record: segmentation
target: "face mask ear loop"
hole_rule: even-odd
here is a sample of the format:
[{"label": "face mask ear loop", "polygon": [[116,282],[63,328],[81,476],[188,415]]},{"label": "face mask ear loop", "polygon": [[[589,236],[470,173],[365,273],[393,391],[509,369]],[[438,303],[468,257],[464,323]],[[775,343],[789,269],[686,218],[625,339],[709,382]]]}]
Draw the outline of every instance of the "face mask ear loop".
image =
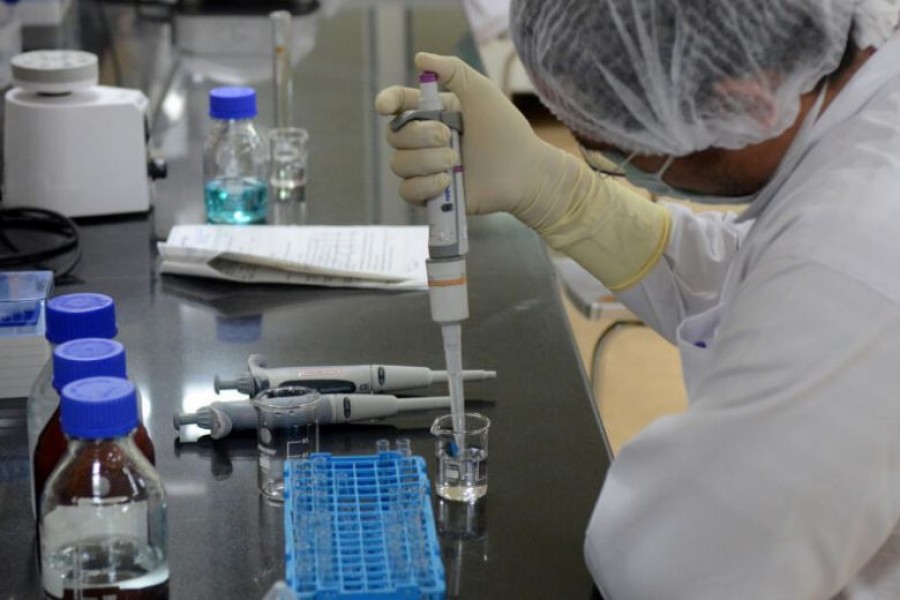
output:
[{"label": "face mask ear loop", "polygon": [[821,116],[822,110],[829,86],[830,81],[827,78],[824,83],[814,106],[812,110],[812,121],[815,122]]},{"label": "face mask ear loop", "polygon": [[627,155],[625,160],[620,163],[617,168],[620,172],[624,173],[626,165],[630,164],[634,158],[638,155],[638,151],[634,151]]},{"label": "face mask ear loop", "polygon": [[579,143],[578,147],[583,159],[588,165],[592,170],[597,171],[599,170],[595,165],[591,155],[591,151],[590,151],[584,146]]},{"label": "face mask ear loop", "polygon": [[666,160],[659,170],[655,173],[654,177],[661,182],[665,183],[663,178],[668,169],[671,167],[676,158],[674,155],[670,155]]}]

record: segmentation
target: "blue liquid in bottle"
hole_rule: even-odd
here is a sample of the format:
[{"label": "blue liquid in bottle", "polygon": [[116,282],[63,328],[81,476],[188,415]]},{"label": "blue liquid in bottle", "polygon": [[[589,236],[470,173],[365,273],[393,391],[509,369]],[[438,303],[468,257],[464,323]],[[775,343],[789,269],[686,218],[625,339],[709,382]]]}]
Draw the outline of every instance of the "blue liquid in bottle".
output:
[{"label": "blue liquid in bottle", "polygon": [[209,180],[205,185],[205,203],[208,222],[215,224],[236,224],[234,225],[261,223],[265,221],[267,212],[267,184],[256,178],[246,177],[242,178],[224,178]]}]

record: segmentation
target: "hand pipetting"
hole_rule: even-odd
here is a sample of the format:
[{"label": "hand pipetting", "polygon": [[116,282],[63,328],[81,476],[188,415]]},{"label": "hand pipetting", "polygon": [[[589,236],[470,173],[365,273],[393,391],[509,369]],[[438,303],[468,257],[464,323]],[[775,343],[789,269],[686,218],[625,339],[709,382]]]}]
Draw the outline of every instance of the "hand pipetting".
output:
[{"label": "hand pipetting", "polygon": [[[468,298],[465,254],[469,251],[462,163],[450,172],[451,184],[442,194],[426,201],[427,219],[429,230],[429,257],[426,262],[432,319],[441,326],[448,377],[454,431],[460,436],[465,429],[465,417],[462,364],[461,322],[468,318]],[[438,120],[447,125],[451,133],[450,147],[462,157],[460,138],[463,128],[461,112],[445,111],[439,92],[437,74],[425,71],[419,76],[420,97],[418,110],[405,112],[392,122],[391,127],[396,131],[412,120]]]}]

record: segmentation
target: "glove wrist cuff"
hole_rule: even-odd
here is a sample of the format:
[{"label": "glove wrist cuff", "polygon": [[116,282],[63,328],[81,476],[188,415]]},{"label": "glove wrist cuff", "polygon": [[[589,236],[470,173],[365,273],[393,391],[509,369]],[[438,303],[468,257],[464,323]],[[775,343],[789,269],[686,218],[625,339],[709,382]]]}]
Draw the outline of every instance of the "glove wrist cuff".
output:
[{"label": "glove wrist cuff", "polygon": [[548,244],[573,258],[599,279],[612,291],[620,291],[637,283],[658,263],[666,248],[670,233],[670,213],[665,207],[654,203],[627,187],[589,171],[574,187],[579,192],[568,204],[568,210],[551,225],[537,230]]}]

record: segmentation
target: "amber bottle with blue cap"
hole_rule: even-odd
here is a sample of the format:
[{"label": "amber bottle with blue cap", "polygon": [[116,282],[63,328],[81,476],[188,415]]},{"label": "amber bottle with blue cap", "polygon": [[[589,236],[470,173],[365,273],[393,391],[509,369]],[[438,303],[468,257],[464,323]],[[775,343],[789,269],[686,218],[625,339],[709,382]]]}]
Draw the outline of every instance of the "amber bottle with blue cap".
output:
[{"label": "amber bottle with blue cap", "polygon": [[[70,383],[81,379],[99,376],[109,376],[126,378],[126,354],[124,346],[118,341],[100,338],[82,338],[63,343],[55,348],[53,354],[53,385],[56,390],[61,390]],[[39,437],[33,457],[33,486],[35,502],[39,503],[48,477],[65,456],[68,448],[68,441],[64,434],[61,422],[61,405],[50,419]],[[134,435],[135,442],[149,462],[155,464],[155,452],[152,442],[146,429],[139,419]],[[135,412],[140,416],[140,408],[136,402]]]},{"label": "amber bottle with blue cap", "polygon": [[[47,302],[45,308],[45,334],[48,341],[54,347],[71,340],[83,338],[114,338],[118,333],[115,310],[115,304],[112,298],[106,295],[97,293],[75,293],[54,297]],[[27,419],[29,456],[33,457],[39,435],[59,405],[59,393],[53,385],[53,361],[51,356],[37,377],[31,389],[27,406]]]},{"label": "amber bottle with blue cap", "polygon": [[[115,311],[115,304],[112,298],[106,295],[97,293],[74,293],[57,296],[51,299],[45,304],[45,336],[53,348],[63,343],[79,338],[102,338],[111,339],[118,334]],[[34,456],[39,437],[50,420],[58,420],[59,398],[58,390],[54,385],[53,359],[52,355],[39,373],[32,385],[26,407],[27,417],[27,430],[30,471],[34,474]],[[37,501],[32,477],[32,507],[36,507]]]},{"label": "amber bottle with blue cap", "polygon": [[166,536],[166,495],[160,477],[135,444],[135,433],[139,425],[135,387],[125,379],[113,377],[93,377],[74,381],[61,389],[61,426],[69,440],[70,450],[51,475],[41,502],[39,523],[43,590],[48,598],[168,599],[168,579]]},{"label": "amber bottle with blue cap", "polygon": [[204,187],[207,221],[216,224],[231,224],[235,225],[261,223],[266,220],[268,197],[268,187],[266,177],[268,155],[264,141],[255,128],[254,119],[257,113],[256,92],[250,87],[222,87],[211,90],[209,97],[209,115],[212,121],[211,128],[204,149]]}]

